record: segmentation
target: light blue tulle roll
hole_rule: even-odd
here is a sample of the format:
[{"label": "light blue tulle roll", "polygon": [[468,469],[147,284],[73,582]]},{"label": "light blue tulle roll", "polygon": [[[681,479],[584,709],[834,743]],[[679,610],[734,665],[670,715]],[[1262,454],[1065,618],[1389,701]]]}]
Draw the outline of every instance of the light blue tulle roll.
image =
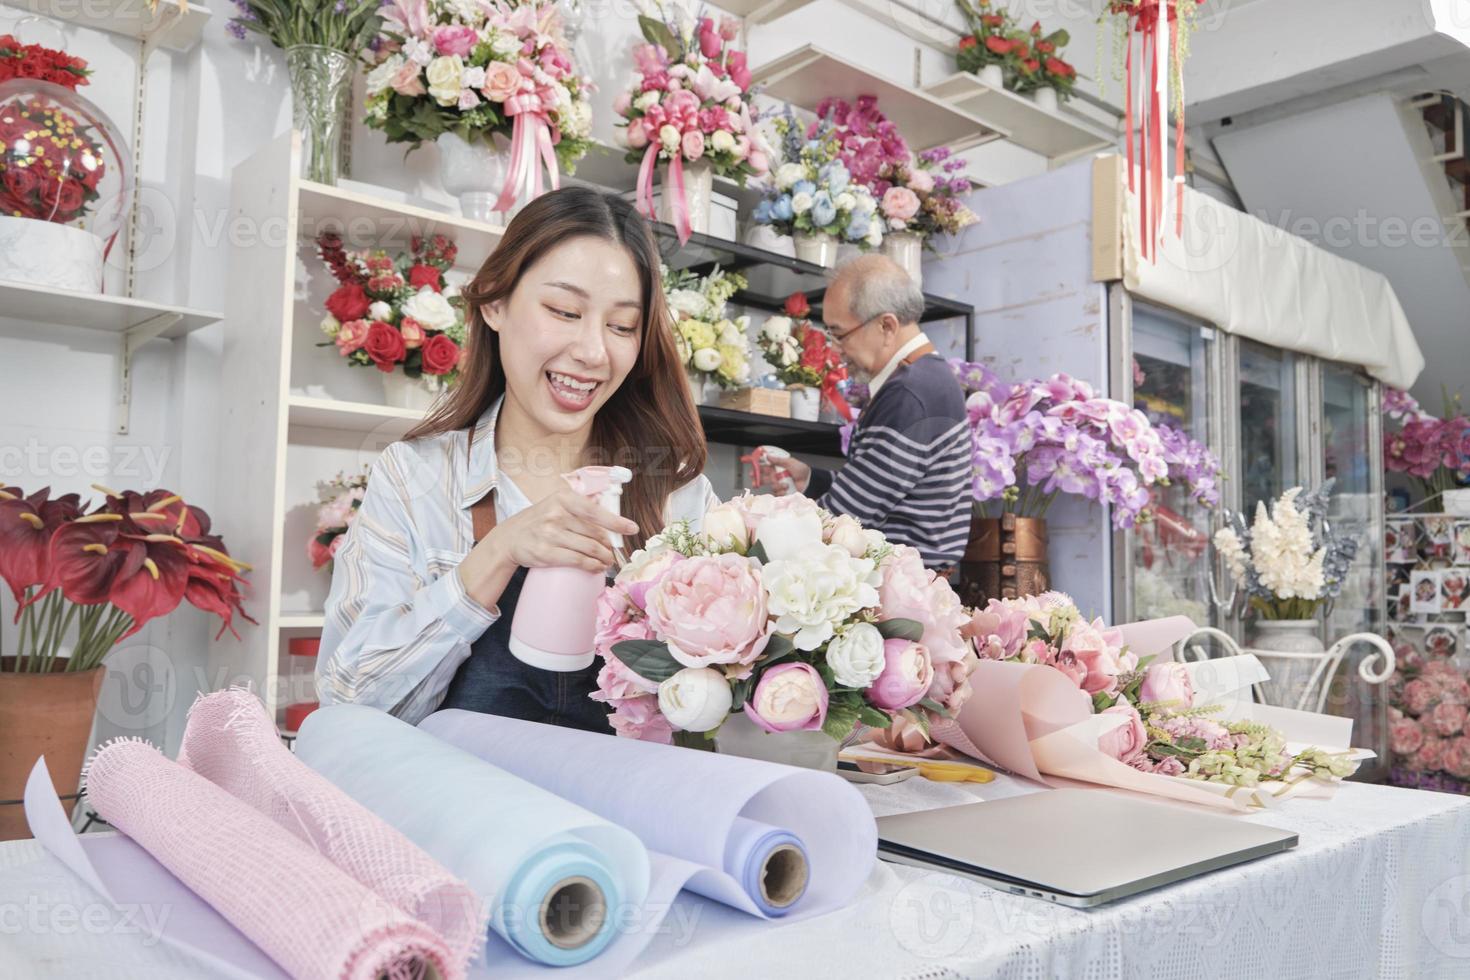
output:
[{"label": "light blue tulle roll", "polygon": [[[381,711],[354,705],[333,705],[314,712],[301,727],[295,750],[301,759],[424,848],[478,892],[493,910],[489,930],[527,958],[552,966],[573,966],[594,958],[615,938],[616,910],[643,901],[649,884],[649,857],[641,842],[629,831]],[[503,944],[492,937],[486,953],[492,967]]]},{"label": "light blue tulle roll", "polygon": [[746,893],[764,913],[773,917],[785,915],[805,892],[809,880],[807,851],[801,840],[790,831],[743,817],[736,817],[726,846],[725,871],[740,882]]}]

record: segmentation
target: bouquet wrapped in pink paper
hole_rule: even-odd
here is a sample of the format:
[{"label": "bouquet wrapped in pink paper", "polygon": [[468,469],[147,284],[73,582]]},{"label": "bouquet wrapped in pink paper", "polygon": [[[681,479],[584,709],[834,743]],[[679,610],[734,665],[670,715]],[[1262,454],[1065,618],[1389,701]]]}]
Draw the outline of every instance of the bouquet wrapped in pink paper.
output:
[{"label": "bouquet wrapped in pink paper", "polygon": [[970,680],[976,694],[953,721],[937,719],[930,730],[940,742],[1029,778],[1063,777],[1232,809],[1266,805],[1288,795],[1329,792],[1336,781],[1356,770],[1358,757],[1347,750],[1351,720],[1251,703],[1250,687],[1268,678],[1256,657],[1242,656],[1186,664],[1167,659],[1172,645],[1196,629],[1183,616],[1109,629],[1101,620],[1086,621],[1068,596],[1053,592],[1041,596],[992,602],[965,627],[981,658]]},{"label": "bouquet wrapped in pink paper", "polygon": [[960,629],[970,618],[946,580],[927,570],[914,548],[895,544],[848,516],[834,516],[805,497],[746,494],[709,509],[698,532],[682,521],[669,526],[629,559],[599,601],[597,648],[604,661],[595,698],[615,707],[612,724],[621,735],[669,743],[675,730],[713,734],[733,712],[742,712],[766,732],[820,730],[841,742],[859,723],[886,729],[899,717],[925,730],[932,719],[951,717],[970,695],[968,676],[976,660]]}]

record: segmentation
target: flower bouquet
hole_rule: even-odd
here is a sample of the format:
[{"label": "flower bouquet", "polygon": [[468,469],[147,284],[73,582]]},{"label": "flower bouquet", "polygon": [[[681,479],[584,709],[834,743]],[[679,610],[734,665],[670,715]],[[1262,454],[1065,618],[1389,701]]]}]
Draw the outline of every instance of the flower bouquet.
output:
[{"label": "flower bouquet", "polygon": [[319,482],[317,486],[319,503],[316,527],[308,542],[308,555],[314,569],[330,566],[349,529],[354,522],[364,497],[368,479],[368,472],[352,475],[340,474],[332,480]]},{"label": "flower bouquet", "polygon": [[877,203],[869,189],[855,181],[841,158],[841,142],[829,127],[820,130],[816,136],[806,138],[793,117],[789,116],[777,118],[774,125],[780,137],[781,163],[753,214],[755,222],[795,239],[798,258],[828,267],[835,264],[837,242],[844,241],[875,249],[883,243],[883,223],[877,216]]},{"label": "flower bouquet", "polygon": [[[577,73],[557,6],[532,0],[503,0],[493,3],[392,0],[379,8],[384,23],[368,57],[366,124],[383,132],[389,142],[407,142],[415,149],[425,141],[439,141],[447,190],[458,195],[465,213],[483,218],[481,203],[494,194],[493,211],[507,211],[543,192],[543,166],[552,188],[558,187],[562,167],[570,174],[591,144],[590,80]],[[491,162],[509,153],[502,182]],[[508,152],[495,143],[509,141]]]},{"label": "flower bouquet", "polygon": [[1335,533],[1327,522],[1328,500],[1334,481],[1330,479],[1319,489],[1305,494],[1301,487],[1288,490],[1269,508],[1264,501],[1258,502],[1254,521],[1249,527],[1241,513],[1226,513],[1228,525],[1215,532],[1214,541],[1238,585],[1243,585],[1246,604],[1263,620],[1311,621],[1320,606],[1338,596],[1358,547],[1357,538]]},{"label": "flower bouquet", "polygon": [[922,283],[921,251],[926,247],[933,249],[933,240],[940,235],[954,235],[980,219],[963,202],[962,198],[975,190],[975,185],[962,171],[965,165],[961,158],[952,156],[948,147],[939,147],[921,153],[910,161],[886,164],[880,172],[880,180],[885,186],[880,201],[880,211],[886,223],[885,254],[905,268],[916,282]]},{"label": "flower bouquet", "polygon": [[969,33],[959,39],[956,55],[957,67],[962,71],[975,74],[993,88],[1009,87],[1015,72],[1014,44],[1010,38],[1015,32],[1015,21],[1008,11],[992,9],[990,0],[976,0],[973,5],[967,0],[956,0],[956,5],[967,23]]},{"label": "flower bouquet", "polygon": [[[700,276],[686,270],[671,271],[664,267],[662,275],[668,307],[675,318],[674,331],[677,350],[689,377],[692,391],[701,390],[707,380],[724,388],[738,388],[749,382],[749,356],[746,335],[750,317],[726,318],[725,313],[729,299],[747,284],[743,276],[716,268],[706,276]],[[695,403],[702,399],[696,394]]]},{"label": "flower bouquet", "polygon": [[1013,384],[1002,382],[983,364],[955,362],[955,370],[968,393],[967,406],[972,435],[973,493],[984,517],[987,502],[998,501],[1003,512],[1025,517],[1043,517],[1059,493],[1076,494],[1111,505],[1113,526],[1123,530],[1148,518],[1152,501],[1149,487],[1176,479],[1186,480],[1195,499],[1209,507],[1218,503],[1218,461],[1201,444],[1174,430],[1152,424],[1142,412],[1117,401],[1096,396],[1090,385],[1064,375]]},{"label": "flower bouquet", "polygon": [[1388,470],[1408,474],[1427,501],[1470,481],[1470,418],[1463,413],[1458,394],[1451,398],[1446,393],[1444,418],[1428,415],[1408,392],[1386,387],[1383,396],[1383,415],[1400,425],[1396,432],[1384,426],[1384,461]]},{"label": "flower bouquet", "polygon": [[85,60],[40,45],[22,44],[10,35],[0,35],[0,242],[0,279],[29,282],[41,286],[96,293],[102,287],[103,263],[127,215],[131,199],[130,154],[117,127],[99,109],[75,91],[89,81],[90,71]]},{"label": "flower bouquet", "polygon": [[[942,743],[1043,783],[1048,776],[1075,779],[1219,807],[1243,809],[1294,795],[1330,793],[1336,781],[1356,770],[1358,756],[1348,749],[1352,721],[1251,703],[1250,688],[1268,676],[1255,657],[1245,656],[1185,664],[1161,658],[1173,644],[1195,630],[1194,623],[1179,617],[1108,629],[1100,620],[1086,621],[1070,598],[1058,592],[990,603],[963,630],[975,643],[980,660],[970,679],[974,695],[955,719],[932,722],[931,734]],[[1330,751],[1305,742],[1342,746]]]},{"label": "flower bouquet", "polygon": [[743,186],[747,177],[763,177],[769,165],[768,153],[754,122],[749,92],[751,77],[744,52],[732,48],[741,27],[736,19],[725,17],[717,24],[711,17],[694,18],[680,0],[651,0],[638,19],[646,43],[633,49],[638,79],[615,99],[613,109],[622,118],[628,162],[640,164],[637,188],[638,208],[651,220],[655,218],[652,200],[653,172],[658,161],[668,161],[664,193],[665,209],[683,244],[693,231],[707,231],[712,176],[724,176]]},{"label": "flower bouquet", "polygon": [[968,618],[947,582],[926,570],[916,550],[892,543],[848,516],[833,516],[802,496],[745,495],[709,509],[698,533],[684,521],[669,526],[629,559],[599,600],[597,648],[604,661],[593,698],[613,706],[612,724],[620,735],[669,742],[676,731],[714,735],[734,712],[766,732],[821,731],[840,743],[860,724],[886,729],[899,715],[926,729],[931,719],[952,715],[971,694],[967,678],[974,665],[973,653],[959,631]]},{"label": "flower bouquet", "polygon": [[757,345],[782,384],[801,392],[805,404],[799,410],[793,405],[793,417],[816,421],[819,407],[818,398],[825,397],[844,419],[851,421],[852,413],[836,385],[848,377],[844,363],[825,333],[812,323],[810,305],[804,293],[795,292],[784,303],[784,315],[770,317],[764,322],[757,335]]},{"label": "flower bouquet", "polygon": [[1470,726],[1466,714],[1470,707],[1470,684],[1462,668],[1449,660],[1433,659],[1426,662],[1422,656],[1412,653],[1402,659],[1403,668],[1390,682],[1393,687],[1393,698],[1390,710],[1390,747],[1393,759],[1390,781],[1397,785],[1470,794]]},{"label": "flower bouquet", "polygon": [[[403,376],[419,382],[429,401],[443,386],[455,384],[465,338],[463,301],[446,282],[445,274],[452,266],[458,247],[442,235],[412,238],[410,253],[395,257],[382,250],[347,251],[336,233],[323,233],[317,240],[318,253],[340,285],[326,300],[327,314],[320,327],[331,340],[320,346],[333,346],[353,366],[373,366],[385,374],[385,389],[393,399],[401,392],[387,384],[401,365]],[[422,402],[401,407],[428,407]]]}]

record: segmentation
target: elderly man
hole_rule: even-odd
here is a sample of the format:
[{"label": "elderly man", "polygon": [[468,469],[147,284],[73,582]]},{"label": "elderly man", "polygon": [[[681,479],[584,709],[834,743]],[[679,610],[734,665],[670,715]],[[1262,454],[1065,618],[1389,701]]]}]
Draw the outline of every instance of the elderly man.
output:
[{"label": "elderly man", "polygon": [[883,255],[865,255],[849,261],[836,270],[822,302],[823,320],[857,380],[868,380],[871,397],[853,432],[846,465],[836,472],[812,467],[791,457],[769,461],[775,470],[788,472],[795,487],[831,511],[851,515],[894,541],[916,547],[929,567],[943,571],[953,566],[965,551],[970,528],[969,445],[964,394],[950,367],[917,325],[925,306],[921,291],[903,269]]}]

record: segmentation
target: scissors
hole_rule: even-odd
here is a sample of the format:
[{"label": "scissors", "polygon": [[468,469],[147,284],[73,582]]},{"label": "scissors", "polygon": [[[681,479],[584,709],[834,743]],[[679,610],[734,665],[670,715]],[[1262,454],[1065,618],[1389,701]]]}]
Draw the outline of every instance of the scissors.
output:
[{"label": "scissors", "polygon": [[987,783],[994,780],[996,773],[983,767],[963,762],[892,756],[872,756],[844,753],[842,757],[848,761],[911,765],[925,778],[937,782],[964,782]]}]

